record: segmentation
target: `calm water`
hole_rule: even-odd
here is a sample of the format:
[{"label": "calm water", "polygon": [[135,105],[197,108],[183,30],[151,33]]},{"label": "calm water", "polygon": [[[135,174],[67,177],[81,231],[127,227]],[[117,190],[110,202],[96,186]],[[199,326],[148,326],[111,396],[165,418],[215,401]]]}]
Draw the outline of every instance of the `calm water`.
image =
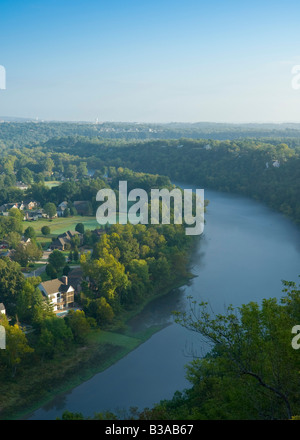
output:
[{"label": "calm water", "polygon": [[[225,306],[230,304],[237,305],[270,297],[280,297],[282,288],[281,279],[297,281],[300,270],[300,230],[288,220],[258,203],[245,198],[207,190],[204,195],[210,202],[206,216],[207,221],[203,235],[192,257],[191,270],[197,277],[193,279],[190,285],[169,293],[166,297],[157,300],[147,307],[142,315],[132,320],[131,325],[138,330],[157,323],[166,325],[164,329],[154,335],[146,342],[110,368],[77,387],[70,392],[56,397],[53,401],[31,414],[30,419],[54,419],[65,410],[80,412],[87,416],[91,416],[96,412],[107,410],[117,411],[122,414],[132,406],[136,406],[140,408],[149,407],[165,398],[171,398],[175,390],[182,390],[190,385],[185,378],[185,366],[191,359],[192,353],[203,354],[207,349],[196,335],[189,332],[173,322],[172,310],[186,310],[188,302],[186,297],[191,296],[198,300],[208,301],[215,312],[223,312]],[[186,189],[192,187],[185,184]]]}]

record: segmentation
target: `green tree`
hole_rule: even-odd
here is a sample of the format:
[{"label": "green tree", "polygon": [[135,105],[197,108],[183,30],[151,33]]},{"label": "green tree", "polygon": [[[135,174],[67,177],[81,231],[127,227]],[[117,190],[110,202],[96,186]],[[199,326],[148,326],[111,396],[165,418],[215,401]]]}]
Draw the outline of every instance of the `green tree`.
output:
[{"label": "green tree", "polygon": [[18,365],[20,364],[22,360],[28,353],[31,353],[35,350],[29,346],[26,336],[17,324],[13,325],[8,325],[4,326],[6,331],[6,345],[5,356],[7,360],[8,365],[11,369],[12,378],[16,373]]},{"label": "green tree", "polygon": [[33,262],[38,260],[40,259],[42,255],[42,251],[40,247],[34,242],[31,242],[25,245],[21,243],[17,246],[12,258],[23,267],[27,267],[29,262]]},{"label": "green tree", "polygon": [[68,208],[66,208],[63,213],[63,215],[65,218],[70,216],[70,209]]},{"label": "green tree", "polygon": [[30,226],[26,228],[24,232],[24,237],[27,238],[34,239],[36,238],[36,234],[35,229],[31,226]]},{"label": "green tree", "polygon": [[54,217],[56,215],[57,209],[55,204],[51,202],[49,202],[45,204],[43,210],[44,208],[44,211],[50,219]]},{"label": "green tree", "polygon": [[100,326],[108,324],[112,322],[115,315],[113,310],[109,303],[108,303],[104,297],[101,297],[96,299],[88,301],[87,304],[86,309],[88,316],[89,316],[95,319]]},{"label": "green tree", "polygon": [[49,235],[51,232],[50,227],[48,226],[43,226],[41,229],[42,234],[45,236]]},{"label": "green tree", "polygon": [[56,316],[52,318],[48,318],[43,321],[42,329],[46,329],[52,334],[53,338],[53,343],[54,353],[58,353],[69,348],[73,341],[73,335],[71,329],[67,325],[64,319],[57,318]]},{"label": "green tree", "polygon": [[56,271],[60,271],[65,265],[66,261],[65,255],[60,251],[56,249],[49,255],[48,260],[48,262],[54,267]]},{"label": "green tree", "polygon": [[5,304],[7,311],[9,315],[14,315],[15,311],[16,303],[19,292],[21,291],[24,284],[25,279],[20,269],[20,265],[16,262],[11,260],[7,257],[0,258],[0,302],[3,302]]},{"label": "green tree", "polygon": [[[234,383],[236,388],[232,390],[232,398],[235,390],[243,391],[244,398],[248,395],[248,407],[255,402],[257,412],[256,417],[275,418],[290,418],[300,410],[298,395],[300,380],[299,372],[300,368],[299,354],[291,346],[291,329],[300,320],[299,293],[293,285],[293,290],[288,286],[288,295],[282,299],[281,304],[274,298],[264,299],[261,306],[254,302],[235,308],[229,306],[224,314],[212,315],[208,310],[208,306],[205,302],[198,305],[193,301],[191,305],[190,312],[176,313],[176,322],[201,335],[212,346],[212,350],[205,358],[194,361],[189,368],[189,378],[199,391],[200,385],[199,381],[209,370],[215,374],[215,383]],[[252,415],[254,410],[252,405]]]},{"label": "green tree", "polygon": [[70,310],[68,316],[67,321],[72,331],[73,335],[75,341],[79,343],[84,343],[90,330],[90,325],[85,315],[84,311],[82,311],[78,310],[74,312],[75,311]]},{"label": "green tree", "polygon": [[68,265],[65,265],[63,269],[63,275],[67,276],[69,273],[71,269],[72,268]]},{"label": "green tree", "polygon": [[51,263],[48,263],[45,270],[47,275],[52,279],[58,278],[57,277],[57,271],[53,266]]},{"label": "green tree", "polygon": [[8,243],[10,248],[12,249],[16,249],[21,240],[21,236],[18,232],[10,231],[5,238],[6,239]]},{"label": "green tree", "polygon": [[36,351],[41,357],[43,361],[45,357],[51,359],[53,356],[55,351],[54,346],[54,337],[52,333],[46,328],[42,328],[41,331],[38,342]]},{"label": "green tree", "polygon": [[75,231],[79,232],[80,234],[84,234],[84,224],[82,223],[78,223],[75,228]]}]

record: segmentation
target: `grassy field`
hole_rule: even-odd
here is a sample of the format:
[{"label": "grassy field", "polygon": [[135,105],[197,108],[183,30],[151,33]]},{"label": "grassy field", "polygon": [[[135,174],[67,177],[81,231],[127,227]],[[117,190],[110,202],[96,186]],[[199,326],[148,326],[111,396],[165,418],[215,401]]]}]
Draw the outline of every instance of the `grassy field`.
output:
[{"label": "grassy field", "polygon": [[49,188],[56,187],[54,186],[58,186],[63,182],[57,181],[45,181],[45,186]]},{"label": "grassy field", "polygon": [[[24,230],[29,226],[33,227],[36,232],[38,238],[42,238],[45,240],[50,239],[54,236],[56,236],[65,232],[68,230],[75,230],[76,225],[79,223],[83,223],[85,227],[85,230],[90,229],[94,229],[100,226],[97,221],[95,217],[87,216],[75,216],[71,217],[61,217],[50,220],[48,219],[38,219],[40,220],[30,222],[26,221],[23,222],[23,226]],[[50,227],[51,234],[46,237],[42,235],[41,230],[42,226],[46,226]]]}]

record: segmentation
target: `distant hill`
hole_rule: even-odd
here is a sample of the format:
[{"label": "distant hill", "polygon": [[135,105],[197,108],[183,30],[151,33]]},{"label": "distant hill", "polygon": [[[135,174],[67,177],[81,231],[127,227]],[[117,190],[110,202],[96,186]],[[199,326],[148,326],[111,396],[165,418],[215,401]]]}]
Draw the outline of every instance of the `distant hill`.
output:
[{"label": "distant hill", "polygon": [[22,122],[20,123],[28,122],[32,122],[35,120],[31,118],[17,117],[0,116],[0,122]]}]

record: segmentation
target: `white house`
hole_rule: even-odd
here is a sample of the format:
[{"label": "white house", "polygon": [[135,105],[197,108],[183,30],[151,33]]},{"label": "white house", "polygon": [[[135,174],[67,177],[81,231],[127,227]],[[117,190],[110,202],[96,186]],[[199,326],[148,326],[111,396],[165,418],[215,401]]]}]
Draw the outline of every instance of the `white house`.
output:
[{"label": "white house", "polygon": [[54,307],[53,306],[54,313],[59,311],[68,309],[74,305],[74,288],[68,284],[68,276],[64,276],[60,279],[55,279],[48,281],[43,282],[38,286],[41,291],[45,296],[49,298]]},{"label": "white house", "polygon": [[62,217],[64,214],[65,209],[68,207],[68,202],[66,201],[61,202],[58,206],[57,213],[58,218],[59,217]]}]

